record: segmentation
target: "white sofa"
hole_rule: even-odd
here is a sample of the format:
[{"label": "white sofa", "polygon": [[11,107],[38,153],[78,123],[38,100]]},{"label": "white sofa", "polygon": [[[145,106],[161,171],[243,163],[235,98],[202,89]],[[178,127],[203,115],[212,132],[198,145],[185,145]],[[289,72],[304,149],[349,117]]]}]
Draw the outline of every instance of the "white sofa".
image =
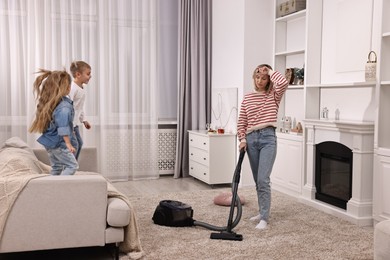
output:
[{"label": "white sofa", "polygon": [[375,225],[374,232],[374,259],[377,260],[386,260],[390,259],[390,220],[383,220]]},{"label": "white sofa", "polygon": [[[18,196],[8,215],[0,242],[0,253],[54,249],[96,246],[104,246],[108,244],[116,244],[116,258],[118,258],[118,244],[124,240],[124,228],[129,225],[130,217],[130,208],[126,202],[118,198],[108,198],[107,185],[105,178],[98,174],[77,174],[72,176],[45,176],[30,180]],[[89,171],[96,172],[97,168],[96,148],[83,148],[79,159],[80,171]],[[34,152],[39,160],[48,164],[47,152],[43,149],[35,149]]]}]

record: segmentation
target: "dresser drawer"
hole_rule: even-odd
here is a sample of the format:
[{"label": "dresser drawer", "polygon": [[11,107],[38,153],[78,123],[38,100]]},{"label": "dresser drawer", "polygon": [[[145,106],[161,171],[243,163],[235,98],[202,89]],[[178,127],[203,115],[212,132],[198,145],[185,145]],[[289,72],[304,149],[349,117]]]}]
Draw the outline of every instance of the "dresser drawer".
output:
[{"label": "dresser drawer", "polygon": [[190,146],[189,149],[189,159],[202,164],[208,167],[209,163],[209,155],[207,151],[203,150],[193,147]]},{"label": "dresser drawer", "polygon": [[231,183],[237,159],[236,154],[236,134],[211,134],[206,131],[208,130],[189,130],[188,150],[189,164],[189,175],[211,185],[220,184]]},{"label": "dresser drawer", "polygon": [[191,146],[208,151],[209,149],[209,138],[206,136],[201,136],[190,133],[189,136],[189,144],[190,148]]},{"label": "dresser drawer", "polygon": [[194,177],[207,183],[209,182],[209,168],[197,162],[190,160],[189,163],[189,174]]}]

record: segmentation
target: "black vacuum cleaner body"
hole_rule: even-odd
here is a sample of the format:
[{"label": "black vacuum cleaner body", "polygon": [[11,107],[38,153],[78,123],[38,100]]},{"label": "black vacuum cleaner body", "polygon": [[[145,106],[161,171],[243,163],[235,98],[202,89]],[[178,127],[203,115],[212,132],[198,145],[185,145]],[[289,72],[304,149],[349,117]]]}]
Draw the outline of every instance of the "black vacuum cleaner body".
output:
[{"label": "black vacuum cleaner body", "polygon": [[186,204],[179,201],[171,200],[162,200],[157,207],[152,218],[155,224],[167,226],[176,227],[193,226],[194,224],[193,215],[193,211],[192,207]]},{"label": "black vacuum cleaner body", "polygon": [[[241,166],[245,155],[245,150],[241,150],[238,162],[233,176],[232,187],[232,198],[227,226],[221,227],[212,225],[204,222],[193,220],[193,211],[192,207],[179,201],[171,200],[162,200],[157,207],[152,218],[155,224],[174,227],[195,226],[200,226],[215,231],[219,231],[219,233],[212,233],[209,238],[213,239],[234,240],[241,241],[243,240],[243,236],[232,231],[233,228],[238,225],[242,215],[242,207],[240,199],[237,194],[238,186],[240,179]],[[235,219],[233,221],[234,210],[237,206],[237,211]]]}]

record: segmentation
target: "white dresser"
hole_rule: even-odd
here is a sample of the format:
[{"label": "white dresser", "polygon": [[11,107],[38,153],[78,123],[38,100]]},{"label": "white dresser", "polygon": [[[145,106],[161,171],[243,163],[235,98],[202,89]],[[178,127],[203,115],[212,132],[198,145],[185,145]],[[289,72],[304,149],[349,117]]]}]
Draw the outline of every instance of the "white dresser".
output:
[{"label": "white dresser", "polygon": [[237,160],[236,153],[238,149],[236,142],[236,134],[231,134],[227,133],[223,134],[209,133],[205,130],[189,130],[189,174],[194,177],[210,185],[219,184],[231,183],[236,165]]}]

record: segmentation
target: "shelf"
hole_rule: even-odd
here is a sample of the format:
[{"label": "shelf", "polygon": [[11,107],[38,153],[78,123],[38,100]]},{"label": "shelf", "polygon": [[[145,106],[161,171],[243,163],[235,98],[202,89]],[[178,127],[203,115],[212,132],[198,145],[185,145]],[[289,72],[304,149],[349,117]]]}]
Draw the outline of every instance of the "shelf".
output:
[{"label": "shelf", "polygon": [[289,14],[285,16],[277,18],[276,19],[275,21],[278,22],[286,22],[303,17],[305,17],[306,13],[306,10],[302,10],[291,14]]},{"label": "shelf", "polygon": [[366,87],[375,87],[376,83],[376,81],[372,81],[368,82],[360,82],[342,83],[323,84],[307,84],[306,87],[309,88],[347,88]]},{"label": "shelf", "polygon": [[371,121],[351,120],[342,120],[322,119],[305,119],[304,121],[307,123],[318,125],[341,124],[351,126],[349,127],[356,126],[366,128],[368,127],[373,129],[375,122]]},{"label": "shelf", "polygon": [[390,81],[381,81],[381,85],[390,85]]},{"label": "shelf", "polygon": [[275,56],[285,56],[292,55],[301,54],[305,53],[305,50],[303,49],[299,50],[287,51],[279,52],[275,53]]},{"label": "shelf", "polygon": [[382,36],[383,38],[390,37],[390,32],[386,32],[382,34]]},{"label": "shelf", "polygon": [[304,89],[304,85],[289,85],[288,87],[288,91],[290,89]]},{"label": "shelf", "polygon": [[321,119],[304,119],[303,121],[306,128],[327,129],[338,129],[342,132],[358,133],[363,134],[374,134],[375,122],[369,121],[344,120]]},{"label": "shelf", "polygon": [[380,147],[378,147],[377,152],[377,154],[382,156],[386,156],[390,157],[390,148]]}]

